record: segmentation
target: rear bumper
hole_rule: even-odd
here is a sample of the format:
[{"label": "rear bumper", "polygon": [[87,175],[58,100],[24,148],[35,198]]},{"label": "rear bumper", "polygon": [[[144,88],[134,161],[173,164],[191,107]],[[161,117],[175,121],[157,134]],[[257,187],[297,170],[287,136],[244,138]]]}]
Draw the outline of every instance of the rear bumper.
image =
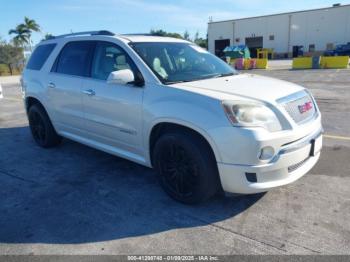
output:
[{"label": "rear bumper", "polygon": [[[322,139],[321,130],[317,130],[316,132],[302,139],[288,145],[281,149],[277,155],[269,163],[260,165],[242,165],[222,163],[218,163],[218,167],[222,186],[225,192],[249,194],[267,191],[272,188],[285,185],[295,181],[307,173],[317,162],[320,156],[320,150],[322,146]],[[316,139],[318,140],[319,147],[314,155],[310,155],[313,146],[311,142]]]}]

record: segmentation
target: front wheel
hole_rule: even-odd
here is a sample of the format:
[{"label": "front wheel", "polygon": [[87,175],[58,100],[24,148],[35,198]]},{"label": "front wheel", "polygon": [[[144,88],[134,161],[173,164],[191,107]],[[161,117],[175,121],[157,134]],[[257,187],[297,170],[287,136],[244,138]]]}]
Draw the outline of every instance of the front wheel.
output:
[{"label": "front wheel", "polygon": [[214,195],[219,190],[219,179],[216,161],[211,149],[203,139],[189,132],[175,132],[162,135],[156,143],[153,152],[153,160],[154,166],[157,172],[158,179],[163,189],[174,199],[183,203],[190,204],[195,204],[208,199]]}]

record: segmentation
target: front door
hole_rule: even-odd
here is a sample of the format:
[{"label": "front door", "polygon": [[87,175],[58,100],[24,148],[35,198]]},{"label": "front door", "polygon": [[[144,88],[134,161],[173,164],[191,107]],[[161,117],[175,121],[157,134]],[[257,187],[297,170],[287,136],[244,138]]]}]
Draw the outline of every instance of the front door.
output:
[{"label": "front door", "polygon": [[86,128],[89,139],[107,146],[111,146],[121,154],[126,152],[137,155],[142,155],[142,142],[141,138],[142,124],[142,111],[143,87],[137,87],[131,84],[121,85],[123,84],[107,84],[107,78],[111,72],[124,69],[131,69],[136,76],[137,68],[125,51],[114,43],[99,41],[96,45],[91,71],[91,78],[83,80],[83,104],[86,121]]}]

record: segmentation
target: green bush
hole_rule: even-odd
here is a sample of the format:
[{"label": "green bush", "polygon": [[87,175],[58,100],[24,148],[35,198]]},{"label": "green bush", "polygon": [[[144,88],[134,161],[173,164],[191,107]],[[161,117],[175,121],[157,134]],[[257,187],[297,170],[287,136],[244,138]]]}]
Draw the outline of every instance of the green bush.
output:
[{"label": "green bush", "polygon": [[[18,74],[20,70],[19,69],[19,65],[24,62],[23,48],[10,44],[12,43],[1,42],[0,40],[0,64],[2,64],[2,75],[14,74]],[[11,65],[11,68],[9,68],[9,65]]]},{"label": "green bush", "polygon": [[[5,64],[0,64],[0,76],[7,76],[11,75],[10,71],[7,65]],[[18,68],[16,67],[12,69],[13,76],[14,75],[18,75],[22,73],[23,68],[21,67]]]},{"label": "green bush", "polygon": [[9,75],[10,73],[8,66],[4,64],[0,64],[0,76]]}]

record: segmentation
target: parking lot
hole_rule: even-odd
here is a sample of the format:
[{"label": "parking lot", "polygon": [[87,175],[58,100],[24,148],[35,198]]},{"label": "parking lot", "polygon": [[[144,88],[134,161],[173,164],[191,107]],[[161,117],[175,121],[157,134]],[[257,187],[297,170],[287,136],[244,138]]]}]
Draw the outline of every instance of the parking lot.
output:
[{"label": "parking lot", "polygon": [[166,195],[158,185],[152,170],[133,163],[67,140],[57,148],[45,150],[35,145],[30,134],[20,93],[18,78],[0,78],[3,88],[4,97],[0,102],[0,254],[218,254],[350,254],[350,70],[307,70],[293,71],[278,66],[273,70],[257,70],[250,72],[291,81],[309,88],[316,98],[322,113],[325,133],[324,146],[320,161],[311,172],[293,184],[262,194],[247,196],[218,197],[199,206],[186,206],[175,202]]}]

